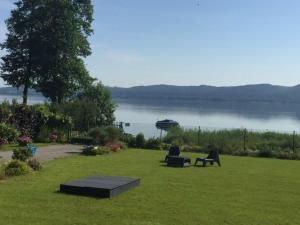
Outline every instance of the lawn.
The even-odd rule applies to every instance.
[[[20,147],[19,144],[4,144],[6,145],[2,145],[0,149],[0,153],[2,150],[2,152],[7,151],[13,151],[15,149]],[[56,143],[34,143],[35,146],[39,147],[43,147],[55,144]]]
[[[44,164],[44,169],[40,172],[20,177],[10,179],[0,182],[0,224],[11,225],[37,224],[42,225],[46,224],[67,225],[83,224],[92,225],[194,225],[202,224],[221,225],[225,224],[246,225],[293,225],[300,224],[300,161],[290,161],[270,159],[222,156],[222,167],[210,167],[170,168],[163,166],[160,160],[164,158],[164,152],[147,150],[127,150],[121,153],[95,157],[75,156],[68,158],[51,161]],[[139,187],[114,198],[105,200],[61,194],[57,192],[60,183],[83,177],[100,174],[107,175],[141,177],[141,183]],[[193,159],[198,155],[185,153]]]

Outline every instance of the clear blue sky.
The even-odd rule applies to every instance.
[[[85,60],[91,75],[100,79],[104,84],[112,86],[127,86],[157,84],[194,85],[206,84],[221,86],[261,83],[268,83],[292,86],[300,83],[300,0],[163,0],[94,0],[95,14],[95,20],[93,24],[94,34],[91,40],[93,54]],[[0,40],[4,39],[5,28],[4,21],[9,15],[13,0],[0,0]],[[0,81],[1,86],[4,81]]]

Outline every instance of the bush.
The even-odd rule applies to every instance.
[[[259,150],[257,154],[258,157],[262,157],[269,158],[273,157],[273,152],[271,150],[267,149],[262,149],[264,150]]]
[[[191,152],[199,152],[203,151],[203,148],[201,146],[191,145],[184,145],[181,147],[182,151]]]
[[[97,155],[96,150],[97,149],[93,146],[88,146],[84,148],[83,147],[82,154],[87,156],[92,155]]]
[[[0,147],[3,145],[8,143],[7,139],[3,138],[0,137]]]
[[[24,148],[20,148],[13,150],[13,154],[12,157],[15,161],[16,160],[24,161],[24,162],[31,157],[32,157],[32,152],[30,148],[28,147],[22,147]]]
[[[31,158],[27,160],[27,165],[33,169],[34,171],[38,171],[42,169],[42,166],[40,162],[35,158]]]
[[[108,135],[105,129],[103,128],[101,128],[97,127],[99,128],[94,128],[89,131],[89,136],[93,138],[93,143],[95,144],[99,144],[104,145],[108,140]]]
[[[4,172],[5,176],[9,177],[11,176],[15,176],[24,175],[30,173],[32,170],[26,163],[18,160],[13,160],[4,166]]]
[[[128,147],[136,147],[136,138],[131,134],[125,134],[123,135],[121,140],[126,143]]]
[[[145,139],[144,135],[141,133],[140,133],[136,136],[135,143],[136,147],[141,148],[143,148],[144,147],[146,142]]]
[[[161,143],[159,138],[151,138],[147,140],[145,144],[145,148],[148,149],[152,149],[159,150],[160,148],[160,143]]]
[[[36,138],[35,139],[36,142],[46,143],[50,142],[49,138],[50,134],[49,128],[45,125],[46,126],[41,127],[39,133],[38,133]]]
[[[119,128],[111,126],[106,126],[108,127],[100,127],[94,128],[89,131],[89,136],[93,138],[94,145],[95,144],[97,144],[104,145],[109,142],[117,142],[121,135],[121,132]]]
[[[96,150],[96,155],[102,155],[109,154],[110,153],[110,149],[106,147],[98,147]]]
[[[0,180],[1,180],[5,179],[5,175],[4,166],[1,166],[0,169]]]
[[[93,138],[89,137],[73,137],[70,142],[73,144],[77,144],[92,145],[93,143]]]
[[[17,139],[17,140],[20,146],[25,146],[31,143],[32,143],[32,141],[31,137],[27,136],[22,136]]]
[[[123,149],[126,149],[127,147],[125,143],[121,142],[110,142],[108,143],[104,146],[114,152],[117,152]]]
[[[120,129],[114,126],[108,126],[104,128],[107,134],[107,141],[110,142],[114,142],[118,141],[121,135],[121,133]]]
[[[56,133],[51,133],[49,136],[50,141],[53,142],[57,142],[58,136]]]
[[[12,142],[16,140],[16,139],[19,135],[19,132],[14,128],[3,123],[0,123],[0,137],[5,138],[8,142]]]
[[[110,153],[110,149],[106,147],[101,147],[95,146],[97,147],[91,146],[87,146],[89,147],[85,147],[82,152],[83,155],[91,156],[102,155]]]
[[[21,133],[23,135],[29,135],[33,137],[36,137],[39,132],[41,127],[46,124],[48,117],[49,112],[44,106],[40,105],[35,105],[29,106],[21,104],[14,104],[11,106],[12,114],[9,120],[9,123],[14,125]]]

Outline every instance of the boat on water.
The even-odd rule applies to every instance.
[[[176,121],[168,119],[164,119],[166,120],[157,121],[156,123],[156,127],[159,129],[167,131],[168,130],[173,127],[179,126],[179,123]]]

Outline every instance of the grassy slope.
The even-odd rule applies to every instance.
[[[206,224],[267,225],[300,224],[300,162],[268,159],[231,157],[227,156],[222,157],[223,167],[192,167],[183,169],[163,167],[160,161],[164,156],[164,152],[139,150],[129,150],[123,153],[106,156],[92,157],[79,156],[47,162],[43,171],[26,176],[10,179],[0,183],[0,214],[1,222],[6,225],[43,224],[57,224],[72,225],[77,224],[126,225],[183,225]],[[141,177],[141,186],[110,200],[102,200],[61,194],[57,192],[60,183],[96,174]],[[186,154],[195,158],[196,154]]]

